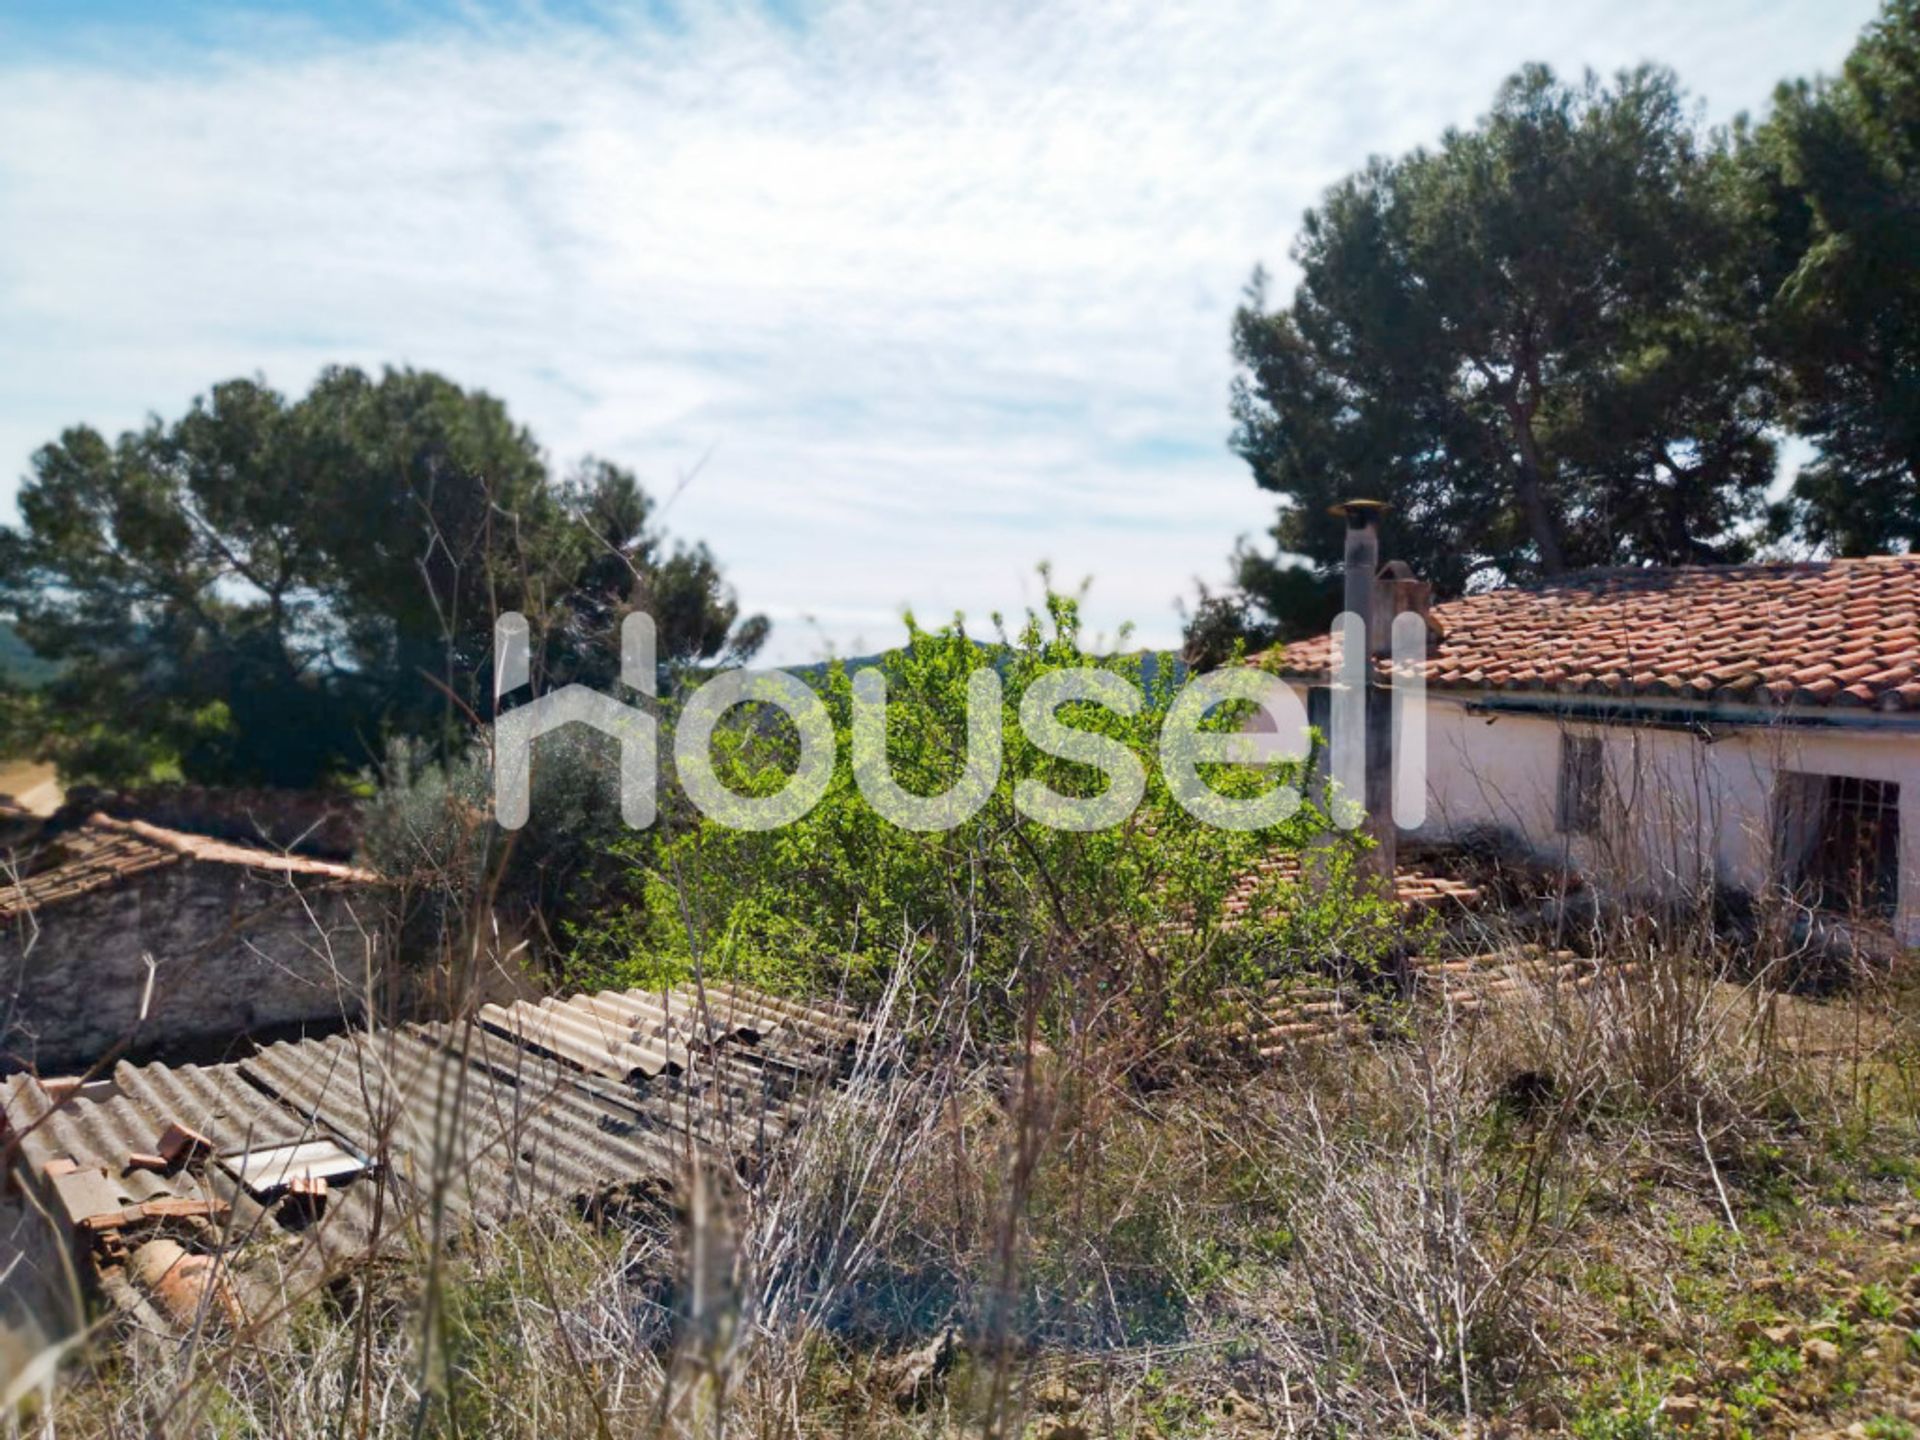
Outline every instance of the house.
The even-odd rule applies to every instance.
[[[1789,892],[1809,904],[1887,923],[1902,944],[1920,944],[1920,556],[1887,556],[1822,562],[1585,573],[1432,605],[1423,674],[1427,689],[1428,814],[1416,834],[1442,840],[1498,830],[1625,896],[1711,884],[1753,894]],[[1283,647],[1267,659],[1303,698],[1327,676],[1330,642],[1323,637]],[[1374,611],[1389,614],[1413,582],[1391,579],[1389,566],[1376,586]]]
[[[222,1045],[250,1032],[298,1023],[334,1024],[359,1012],[380,968],[377,876],[349,864],[251,846],[103,813],[66,815],[44,822],[12,809],[3,816],[6,866],[0,883],[0,1069],[81,1070],[115,1053],[167,1053]]]

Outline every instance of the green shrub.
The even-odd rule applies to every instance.
[[[462,944],[482,911],[490,912],[489,921],[529,935],[534,958],[559,982],[584,989],[612,978],[599,958],[610,946],[623,956],[642,939],[629,926],[642,912],[628,893],[630,866],[614,849],[630,837],[618,813],[618,754],[604,737],[570,727],[541,740],[532,772],[532,806],[528,824],[516,832],[503,831],[491,818],[491,773],[485,751],[477,746],[449,764],[432,761],[423,745],[394,744],[372,799],[363,807],[360,859],[396,881],[402,900],[402,942],[405,953],[427,964]]]
[[[623,972],[637,984],[675,980],[700,964],[775,990],[874,992],[903,952],[928,990],[967,979],[997,1024],[1097,1010],[1154,1026],[1206,1002],[1222,982],[1251,979],[1336,949],[1369,964],[1392,935],[1392,916],[1354,882],[1351,841],[1315,850],[1327,880],[1309,889],[1278,876],[1264,883],[1243,919],[1230,917],[1226,901],[1265,857],[1303,849],[1328,832],[1324,814],[1310,805],[1267,829],[1244,833],[1207,826],[1176,803],[1157,761],[1161,727],[1178,688],[1171,657],[1160,657],[1148,676],[1139,656],[1095,659],[1081,649],[1076,601],[1050,593],[1044,612],[990,646],[974,641],[959,621],[930,632],[908,619],[908,641],[879,662],[888,688],[888,754],[895,782],[916,795],[940,795],[965,772],[968,677],[990,663],[1003,679],[1001,774],[979,810],[953,830],[914,832],[885,821],[862,795],[852,767],[853,676],[835,663],[817,684],[837,740],[833,775],[822,800],[800,821],[765,833],[732,829],[691,812],[682,797],[667,796],[659,830],[618,842],[645,914],[606,914],[574,933],[600,953],[630,944]],[[1090,664],[1117,674],[1143,694],[1135,716],[1080,702],[1060,708],[1061,721],[1119,742],[1143,763],[1146,794],[1129,821],[1107,829],[1072,833],[1037,823],[1015,804],[1016,786],[1029,779],[1076,798],[1104,793],[1102,771],[1037,749],[1019,724],[1020,699],[1042,675]],[[777,791],[794,768],[798,739],[786,716],[748,704],[714,735],[714,770],[738,794]],[[1298,763],[1203,769],[1217,792],[1244,797],[1302,779]],[[1205,719],[1206,729],[1237,730],[1251,706],[1230,702]]]

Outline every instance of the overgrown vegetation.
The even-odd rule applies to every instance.
[[[1758,980],[1734,984],[1729,954],[1646,946],[1645,931],[1594,935],[1640,962],[1581,992],[1541,985],[1475,1017],[1410,1016],[1398,1039],[1304,1048],[1278,1067],[1215,1069],[1144,1089],[1130,1050],[1092,1025],[1072,1026],[1059,1043],[971,1044],[967,1019],[994,983],[965,966],[937,996],[890,984],[879,1001],[877,1038],[843,1082],[816,1094],[799,1131],[764,1170],[686,1175],[677,1201],[578,1220],[533,1215],[437,1256],[347,1272],[332,1286],[278,1291],[271,1261],[255,1286],[280,1301],[244,1334],[209,1331],[192,1343],[104,1336],[79,1378],[19,1423],[69,1433],[551,1435],[1388,1435],[1755,1436],[1857,1424],[1886,1436],[1913,1422],[1920,1349],[1920,1061],[1914,994],[1869,975],[1838,1000],[1799,1001]],[[429,1269],[439,1300],[421,1325]]]
[[[397,885],[414,1008],[465,1025],[493,993],[724,978],[857,1005],[871,1033],[762,1146],[688,1153],[670,1188],[459,1229],[441,1202],[461,1176],[437,1134],[370,1157],[412,1190],[378,1254],[324,1256],[255,1238],[220,1248],[246,1318],[203,1312],[185,1336],[145,1329],[105,1306],[54,1387],[7,1416],[8,1433],[263,1436],[1248,1436],[1913,1434],[1920,1418],[1920,1003],[1904,970],[1755,911],[1735,931],[1712,898],[1627,914],[1565,896],[1420,934],[1356,877],[1358,851],[1313,803],[1240,831],[1202,822],[1179,802],[1158,759],[1176,668],[1085,653],[1070,595],[983,641],[959,622],[921,629],[864,670],[888,690],[883,766],[862,765],[856,677],[836,664],[812,677],[834,753],[817,803],[777,830],[738,829],[697,809],[669,760],[695,678],[758,645],[705,551],[667,545],[632,477],[598,464],[561,483],[497,403],[429,375],[333,372],[294,404],[245,382],[115,445],[83,429],[40,452],[18,529],[0,536],[0,599],[60,671],[2,721],[58,716],[52,747],[70,773],[342,782],[384,746],[366,817],[365,856]],[[1740,557],[1755,545],[1780,419],[1822,446],[1778,524],[1841,549],[1912,542],[1911,367],[1912,2],[1893,0],[1841,81],[1789,94],[1757,131],[1702,136],[1663,72],[1568,87],[1533,69],[1511,82],[1486,125],[1343,184],[1309,223],[1293,307],[1241,315],[1240,448],[1287,505],[1281,541],[1329,562],[1325,486],[1378,489],[1425,531],[1426,553],[1389,539],[1446,587],[1585,564]],[[509,607],[534,618],[537,683],[613,684],[620,617],[642,608],[663,627],[661,818],[644,833],[623,826],[605,744],[571,735],[541,742],[529,827],[507,834],[489,814],[489,627]],[[1240,589],[1203,606],[1193,635],[1211,661],[1321,605],[1323,579],[1243,554]],[[772,796],[800,769],[801,734],[775,705],[749,696],[715,730],[713,768],[734,797]],[[1550,968],[1474,1007],[1429,1002],[1410,952],[1458,965],[1544,939],[1596,961],[1576,987]],[[1258,1057],[1246,1041],[1276,979],[1356,994],[1346,1028]],[[1143,792],[1122,823],[1079,831],[1039,823],[1023,793],[1093,798],[1120,787],[1099,756],[1139,763]],[[1050,677],[1087,668],[1138,703],[1060,705],[1069,743],[1032,740]],[[997,779],[969,792],[973,677],[999,679]],[[874,810],[880,778],[914,796],[968,795],[960,824],[903,828]],[[1303,779],[1295,761],[1205,771],[1219,794],[1246,800]],[[1223,734],[1247,717],[1230,701],[1204,720]]]
[[[1044,1025],[1091,996],[1104,1025],[1147,1038],[1206,1004],[1220,986],[1270,975],[1301,957],[1340,954],[1358,969],[1374,964],[1397,938],[1388,910],[1354,878],[1352,845],[1313,803],[1251,830],[1205,824],[1175,799],[1160,761],[1159,742],[1179,690],[1171,664],[1145,679],[1139,656],[1096,658],[1080,649],[1077,601],[1052,592],[1044,610],[983,646],[957,621],[932,631],[908,622],[907,640],[873,667],[887,684],[886,749],[891,781],[913,796],[938,796],[966,782],[971,677],[986,668],[999,677],[1004,700],[986,719],[1001,749],[997,779],[971,797],[972,813],[952,829],[905,829],[878,814],[857,777],[853,678],[836,663],[818,681],[833,739],[833,771],[820,799],[801,819],[773,830],[747,831],[701,813],[669,774],[657,825],[637,833],[619,824],[611,757],[599,742],[559,736],[538,749],[534,820],[511,837],[491,826],[484,755],[456,767],[394,765],[395,781],[370,811],[368,856],[390,875],[427,877],[420,890],[438,924],[459,921],[476,897],[540,927],[541,959],[570,984],[674,982],[701,967],[776,991],[874,998],[905,952],[914,985],[935,991],[966,969],[980,978],[989,1002],[974,1021],[1002,1034],[1037,1010]],[[1080,746],[1098,740],[1139,764],[1143,794],[1122,823],[1087,832],[1052,828],[1023,809],[1025,788],[1041,784],[1064,796],[1101,797],[1114,783],[1084,752],[1074,760],[1035,746],[1021,707],[1047,677],[1084,669],[1104,675],[1135,708],[1073,700],[1053,712]],[[796,768],[797,731],[782,712],[749,700],[714,733],[713,769],[735,794],[779,792]],[[1246,799],[1305,782],[1298,761],[1259,766],[1208,764],[1202,771],[1221,794]],[[1320,884],[1307,889],[1280,875],[1253,892],[1243,884],[1261,858],[1315,846]],[[1244,724],[1250,701],[1221,703],[1201,723],[1220,734]],[[660,754],[669,769],[681,696],[663,704]],[[1228,915],[1230,894],[1247,913]]]
[[[781,989],[815,990],[846,984],[860,998],[871,997],[903,943],[922,982],[943,986],[967,967],[1015,1013],[1030,1000],[1047,1009],[1076,995],[1099,995],[1129,1022],[1165,1014],[1286,944],[1286,936],[1256,922],[1231,933],[1222,926],[1227,893],[1264,852],[1301,849],[1328,826],[1313,805],[1258,830],[1232,831],[1205,824],[1176,802],[1157,755],[1161,732],[1178,691],[1169,666],[1147,685],[1137,657],[1098,659],[1080,650],[1076,602],[1053,593],[1045,611],[982,648],[958,621],[931,632],[909,622],[908,638],[876,668],[887,684],[886,758],[894,783],[915,796],[938,795],[966,781],[970,678],[989,661],[1004,688],[1004,703],[987,720],[998,735],[1003,764],[971,815],[954,829],[906,830],[879,815],[856,777],[853,682],[835,666],[821,687],[835,740],[835,771],[821,801],[799,822],[759,833],[704,819],[672,829],[662,843],[626,842],[646,937],[633,951],[649,980],[678,975],[695,961]],[[1051,828],[1024,810],[1020,793],[1036,783],[1068,796],[1101,796],[1113,782],[1090,763],[1040,750],[1020,721],[1024,701],[1046,677],[1084,667],[1114,677],[1139,703],[1135,714],[1080,701],[1056,712],[1081,740],[1098,736],[1137,760],[1146,783],[1139,804],[1121,823],[1089,832]],[[782,784],[792,764],[791,736],[750,717],[727,734],[721,778],[745,794]],[[1246,796],[1304,782],[1299,764],[1274,764],[1264,775],[1253,767],[1209,766],[1221,791]],[[1236,729],[1252,706],[1230,702],[1205,722],[1217,730]],[[1318,901],[1302,896],[1276,909],[1301,927]],[[623,933],[623,916],[587,936],[604,949]]]

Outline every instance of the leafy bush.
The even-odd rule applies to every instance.
[[[421,960],[446,955],[484,910],[489,927],[502,923],[535,941],[536,955],[560,982],[588,986],[601,976],[592,953],[566,939],[580,922],[607,923],[624,912],[627,865],[614,857],[614,847],[626,834],[619,815],[617,758],[609,741],[573,727],[543,739],[533,771],[530,822],[519,831],[505,832],[492,820],[489,757],[479,745],[449,764],[432,760],[424,744],[395,743],[373,798],[364,808],[361,859],[397,882],[402,898],[403,948]]]
[[[908,641],[879,662],[888,693],[886,745],[894,782],[916,796],[940,795],[965,774],[969,677],[990,663],[1002,679],[1000,774],[978,809],[954,829],[915,832],[884,820],[862,793],[853,762],[854,679],[836,663],[818,684],[837,744],[825,795],[800,821],[760,833],[725,827],[670,797],[656,832],[621,840],[641,912],[610,914],[576,932],[576,941],[601,953],[627,946],[622,972],[636,982],[661,983],[702,965],[780,991],[845,989],[866,999],[906,947],[918,985],[932,990],[967,974],[996,1024],[1066,1015],[1154,1027],[1199,1003],[1223,980],[1248,977],[1329,934],[1380,936],[1380,905],[1337,883],[1305,892],[1276,877],[1236,921],[1226,903],[1262,859],[1277,850],[1301,850],[1328,831],[1324,815],[1311,805],[1264,829],[1241,832],[1205,825],[1177,803],[1157,759],[1162,724],[1177,692],[1165,659],[1144,682],[1139,657],[1092,658],[1080,648],[1077,602],[1051,593],[1044,612],[990,646],[971,639],[960,621],[929,631],[908,620]],[[1063,723],[1119,743],[1143,764],[1146,792],[1130,818],[1109,828],[1080,832],[1049,828],[1015,803],[1022,781],[1040,781],[1060,795],[1092,798],[1107,790],[1103,771],[1035,747],[1019,722],[1022,699],[1045,676],[1088,665],[1115,675],[1142,694],[1135,715],[1083,701],[1059,707]],[[747,703],[713,737],[713,767],[725,785],[743,796],[777,792],[795,768],[799,740],[791,721],[767,705]],[[1217,793],[1247,798],[1303,779],[1298,763],[1202,767]],[[1251,705],[1229,701],[1205,718],[1204,729],[1237,730]],[[1344,873],[1341,845],[1329,847],[1330,870]]]

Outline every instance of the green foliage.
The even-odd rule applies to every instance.
[[[555,480],[532,436],[493,398],[427,372],[331,369],[293,403],[254,380],[220,383],[181,418],[108,440],[80,426],[38,451],[19,498],[21,525],[0,532],[0,604],[34,653],[59,667],[44,685],[45,748],[69,779],[134,780],[168,766],[194,781],[306,786],[349,775],[378,755],[390,735],[456,743],[489,702],[492,618],[507,609],[526,611],[550,641],[535,661],[536,677],[604,683],[617,671],[617,621],[636,606],[657,616],[665,657],[700,661],[753,650],[764,634],[764,621],[743,621],[705,549],[669,546],[652,527],[649,501],[629,474],[592,461],[565,483]]]
[[[1310,565],[1282,561],[1251,547],[1242,540],[1229,558],[1232,587],[1216,594],[1202,584],[1197,604],[1186,620],[1183,635],[1183,659],[1196,670],[1211,670],[1227,663],[1241,651],[1258,651],[1273,643],[1324,633],[1341,608],[1342,595],[1338,578]]]
[[[1576,1440],[1659,1440],[1670,1433],[1660,1410],[1664,1389],[1658,1375],[1640,1374],[1625,1380],[1607,1382],[1573,1418],[1569,1427]]]
[[[1268,831],[1236,832],[1205,826],[1176,804],[1156,761],[1161,725],[1175,693],[1173,666],[1162,664],[1143,686],[1139,656],[1096,660],[1079,650],[1076,601],[1057,594],[1013,636],[983,647],[958,622],[930,632],[909,621],[907,643],[879,663],[889,689],[887,750],[896,782],[915,795],[939,795],[963,773],[970,675],[990,662],[1005,683],[999,724],[1004,760],[998,781],[974,815],[950,831],[910,831],[884,820],[862,794],[852,766],[852,678],[836,664],[819,686],[837,741],[833,776],[822,799],[803,820],[765,833],[730,829],[670,804],[663,834],[624,841],[645,915],[613,918],[582,939],[633,945],[627,974],[652,983],[682,974],[695,960],[775,989],[875,991],[903,951],[929,989],[967,978],[1008,1025],[1026,1004],[1069,1003],[1162,1019],[1196,1002],[1218,981],[1280,964],[1294,944],[1338,935],[1358,954],[1375,954],[1391,924],[1383,908],[1336,882],[1309,897],[1275,881],[1262,897],[1279,915],[1229,927],[1223,907],[1230,891],[1274,847],[1300,848],[1325,827],[1311,806]],[[1136,716],[1078,701],[1059,710],[1065,724],[1113,739],[1144,762],[1145,799],[1124,825],[1081,833],[1052,829],[1023,814],[1014,801],[1019,782],[1036,779],[1064,795],[1097,796],[1107,784],[1101,771],[1036,749],[1019,724],[1020,700],[1041,676],[1091,664],[1111,671],[1144,691]],[[715,770],[737,792],[765,794],[779,787],[794,764],[794,732],[747,707],[715,736]],[[1246,795],[1299,777],[1295,767],[1217,767],[1211,781],[1221,793]],[[1235,728],[1244,707],[1220,706],[1207,727]],[[1327,852],[1338,878],[1344,846]]]
[[[1480,576],[1519,579],[1589,565],[1738,556],[1730,531],[1755,512],[1772,470],[1767,393],[1751,342],[1752,314],[1736,191],[1717,141],[1697,133],[1674,77],[1652,67],[1569,86],[1536,65],[1509,79],[1483,122],[1397,160],[1376,159],[1307,214],[1294,255],[1304,274],[1290,306],[1268,312],[1259,275],[1235,324],[1237,448],[1283,504],[1274,535],[1282,548],[1331,567],[1343,543],[1327,505],[1358,493],[1391,501],[1385,549],[1452,594]]]
[[[1781,86],[1770,118],[1745,138],[1741,151],[1755,223],[1769,246],[1761,279],[1770,298],[1764,339],[1787,384],[1791,422],[1818,447],[1818,459],[1801,471],[1779,523],[1842,554],[1868,554],[1920,545],[1920,201],[1920,0],[1888,0],[1834,80]]]
[[[1327,505],[1359,494],[1390,500],[1385,550],[1437,584],[1441,596],[1593,566],[1741,561],[1766,534],[1847,556],[1913,549],[1920,534],[1920,0],[1888,0],[1835,79],[1782,84],[1764,123],[1705,133],[1671,74],[1651,68],[1568,86],[1537,65],[1512,76],[1481,123],[1397,159],[1374,159],[1307,212],[1293,253],[1303,277],[1289,305],[1269,311],[1261,272],[1234,324],[1236,445],[1261,485],[1281,496],[1272,554],[1237,548],[1229,593],[1202,596],[1188,633],[1195,657],[1222,654],[1237,635],[1255,646],[1324,629],[1341,542]],[[1806,437],[1817,450],[1782,503],[1766,505],[1779,429]]]
[[[29,691],[38,690],[58,674],[59,667],[35,654],[10,626],[0,624],[0,692]]]
[[[1762,1423],[1785,1383],[1802,1372],[1804,1364],[1796,1350],[1757,1338],[1749,1343],[1745,1356],[1746,1374],[1732,1389],[1725,1406],[1726,1418],[1735,1436],[1752,1436],[1766,1432],[1754,1426]]]
[[[34,691],[17,689],[0,685],[0,759],[13,759],[30,756],[36,752],[49,725],[43,699]]]
[[[624,825],[619,810],[618,758],[609,740],[573,726],[542,739],[531,775],[531,812],[525,827],[508,833],[493,822],[489,757],[478,747],[443,761],[418,742],[391,745],[371,799],[363,806],[360,860],[397,883],[406,954],[425,959],[454,951],[484,904],[499,920],[538,943],[535,958],[563,985],[590,989],[605,973],[595,960],[606,952],[626,956],[634,944],[627,863],[615,855],[616,846],[641,843]]]

